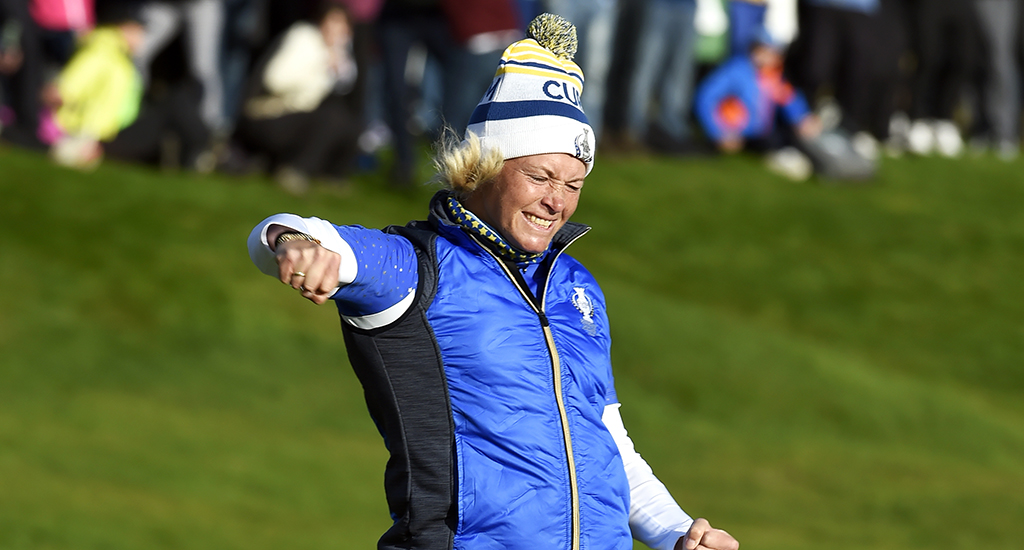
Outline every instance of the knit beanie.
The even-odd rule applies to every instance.
[[[592,170],[596,145],[594,133],[581,106],[584,78],[581,70],[572,60],[577,48],[576,29],[570,22],[556,15],[542,14],[532,21],[527,32],[527,38],[511,44],[504,52],[491,85],[472,114],[467,130],[477,135],[484,150],[496,149],[507,159],[537,154],[566,153],[579,159],[586,164],[586,174]]]

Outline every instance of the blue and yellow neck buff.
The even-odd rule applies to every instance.
[[[522,251],[509,244],[496,232],[474,214],[463,207],[455,197],[449,196],[446,201],[447,209],[453,220],[470,233],[480,237],[490,244],[492,248],[499,256],[512,261],[521,266],[540,262],[547,252],[531,253]]]

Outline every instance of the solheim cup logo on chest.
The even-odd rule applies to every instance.
[[[571,298],[572,302],[575,307],[582,315],[581,324],[585,332],[594,337],[597,333],[597,326],[593,319],[594,309],[594,305],[592,301],[586,294],[584,288],[580,287],[574,287],[574,293]]]

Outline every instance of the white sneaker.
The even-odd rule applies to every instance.
[[[938,120],[933,125],[935,140],[935,147],[940,155],[949,158],[955,158],[962,155],[964,148],[964,142],[960,132],[956,125],[950,120]]]
[[[890,118],[888,131],[890,136],[905,140],[911,126],[911,122],[909,117],[905,112],[897,111]]]
[[[854,134],[851,139],[851,145],[855,152],[865,159],[872,161],[877,161],[879,157],[880,144],[872,135],[863,131],[861,131]]]
[[[768,153],[765,160],[767,168],[773,172],[794,181],[806,181],[813,173],[813,165],[808,157],[794,147],[784,147],[784,148]]]
[[[843,116],[842,110],[837,101],[833,98],[827,98],[815,109],[821,125],[822,131],[829,131],[834,129],[839,126]]]
[[[936,144],[935,134],[931,122],[927,120],[916,120],[911,124],[907,134],[907,141],[908,149],[913,153],[924,156],[932,154],[935,150]]]
[[[997,158],[1006,162],[1010,162],[1016,159],[1020,153],[1020,145],[1018,142],[1007,140],[1000,140],[995,149]]]
[[[888,135],[884,145],[884,149],[887,156],[891,158],[900,158],[909,149],[908,136],[911,125],[909,117],[903,111],[898,111],[891,116],[889,123]]]

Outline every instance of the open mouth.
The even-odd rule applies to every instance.
[[[548,229],[554,222],[553,220],[549,220],[540,218],[531,214],[524,214],[528,221],[532,223],[545,229]]]

